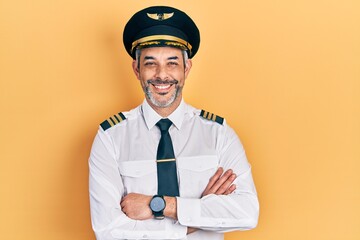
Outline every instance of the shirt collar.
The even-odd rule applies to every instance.
[[[145,98],[142,104],[142,109],[145,122],[149,130],[154,127],[157,122],[162,118],[149,104]],[[184,117],[186,110],[186,105],[182,98],[180,105],[179,105],[175,111],[174,112],[170,114],[167,118],[171,120],[175,127],[180,130]]]

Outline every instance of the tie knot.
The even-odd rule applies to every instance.
[[[166,119],[162,119],[156,123],[156,127],[157,125],[162,133],[164,132],[168,132],[168,130],[172,124],[171,119],[170,121],[167,117]]]

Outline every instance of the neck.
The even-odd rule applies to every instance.
[[[161,116],[164,118],[168,117],[169,115],[175,111],[180,104],[182,99],[181,96],[178,96],[175,100],[170,106],[166,107],[160,107],[156,106],[153,104],[146,98],[146,100],[151,107]]]

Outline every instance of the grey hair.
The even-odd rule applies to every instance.
[[[137,48],[135,52],[135,57],[138,69],[140,68],[140,63],[141,49],[139,48]],[[182,51],[184,66],[187,67],[187,60],[189,59],[188,54],[189,53],[185,50],[182,50]]]

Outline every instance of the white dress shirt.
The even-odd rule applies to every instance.
[[[251,172],[251,168],[247,160],[244,149],[235,132],[227,125],[226,121],[222,124],[200,117],[200,110],[196,109],[182,101],[178,108],[168,117],[173,123],[169,130],[172,139],[176,161],[180,195],[177,199],[177,209],[178,221],[168,218],[161,220],[150,219],[141,221],[131,219],[122,212],[120,204],[122,197],[129,193],[139,193],[152,196],[157,194],[157,174],[156,159],[157,149],[161,134],[159,130],[155,125],[162,117],[153,110],[145,99],[143,104],[128,112],[122,112],[127,119],[104,131],[100,126],[93,144],[89,161],[89,182],[92,226],[98,240],[129,239],[163,239],[216,240],[223,239],[223,232],[238,230],[245,230],[253,228],[257,225],[259,210],[258,199]],[[225,170],[232,169],[237,176],[234,182],[236,189],[231,195],[218,195],[212,194],[200,197],[210,178],[220,166]],[[188,226],[202,229],[186,236]]]

